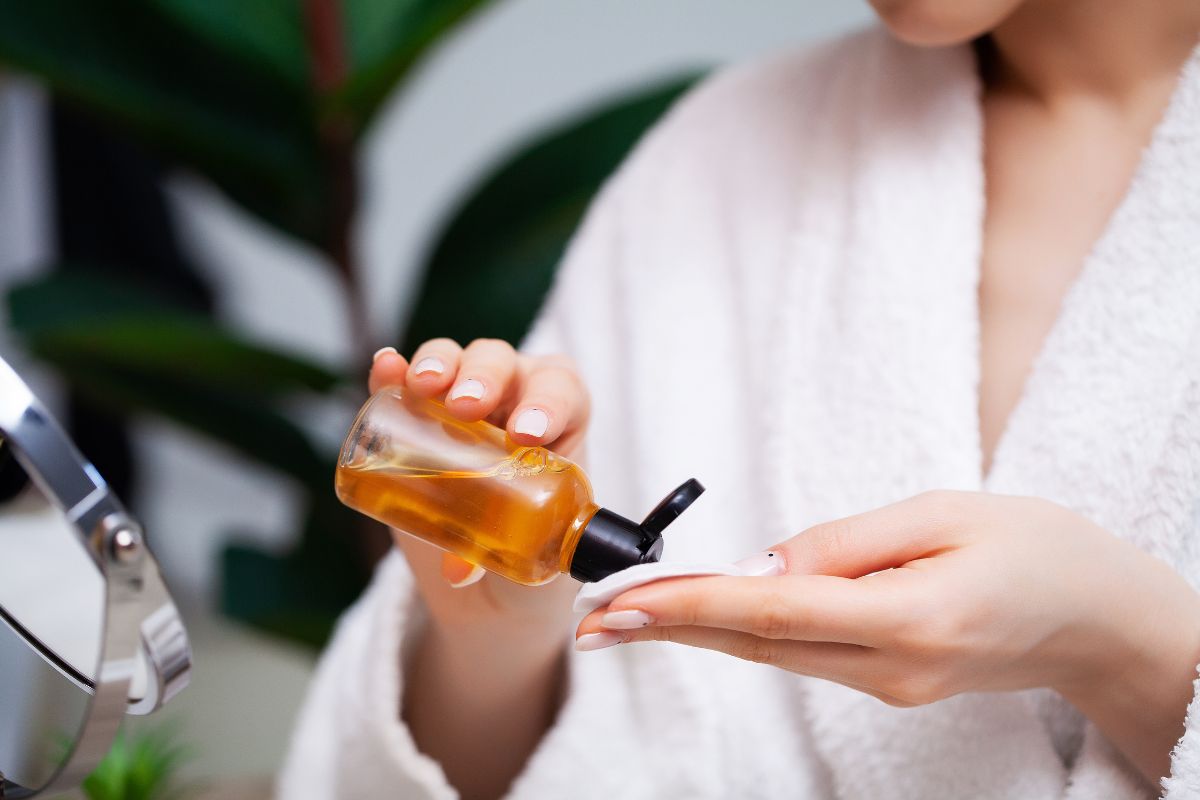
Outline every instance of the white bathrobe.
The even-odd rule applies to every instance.
[[[1200,53],[1191,59],[1130,189],[1067,296],[996,452],[990,475],[981,475],[977,288],[984,206],[979,85],[970,48],[915,49],[870,30],[811,51],[723,72],[687,97],[650,133],[599,196],[574,242],[527,348],[574,355],[595,398],[588,467],[600,502],[636,517],[685,477],[700,477],[710,492],[667,533],[667,559],[709,561],[739,558],[820,522],[942,487],[1041,496],[1070,508],[1155,554],[1200,588]],[[1155,795],[1096,729],[1050,691],[964,695],[917,709],[897,709],[847,688],[703,651],[654,642],[572,655],[566,705],[510,790],[515,798],[1005,798],[1141,798]],[[279,783],[281,798],[453,798],[439,765],[419,753],[399,714],[405,633],[420,610],[404,560],[394,553],[383,562],[370,589],[342,621],[316,676]],[[1200,797],[1200,701],[1194,702],[1163,789],[1170,800]]]

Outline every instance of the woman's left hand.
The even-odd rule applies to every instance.
[[[931,492],[872,512],[817,526],[755,558],[778,563],[775,577],[705,577],[668,580],[633,589],[582,620],[578,630],[580,650],[611,643],[660,640],[724,651],[734,656],[841,683],[900,707],[929,703],[963,692],[1054,687],[1090,717],[1152,780],[1165,773],[1172,744],[1179,738],[1200,656],[1200,596],[1167,565],[1059,505],[1037,499],[957,492]]]

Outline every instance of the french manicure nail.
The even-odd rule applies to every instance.
[[[378,360],[382,356],[386,354],[399,354],[395,347],[389,346],[385,346],[375,352],[372,358],[373,362]]]
[[[482,399],[484,395],[485,389],[484,385],[477,379],[468,379],[456,385],[450,394],[448,399],[453,400],[463,398]]]
[[[745,576],[774,576],[783,574],[786,569],[786,563],[781,553],[769,551],[753,555],[735,563]]]
[[[530,408],[521,412],[517,417],[514,427],[515,433],[538,437],[543,436],[548,429],[549,422],[548,415],[542,410],[538,408]]]
[[[581,652],[592,651],[606,648],[623,642],[624,640],[621,634],[609,631],[585,634],[576,639],[575,644],[575,649]]]
[[[460,580],[450,582],[450,586],[455,589],[462,588],[469,586],[481,580],[486,573],[485,569],[478,565],[473,565],[470,571]]]
[[[635,609],[608,612],[601,617],[601,625],[606,628],[617,630],[637,629],[648,625],[654,620],[647,612]]]
[[[429,356],[421,359],[414,365],[414,374],[419,376],[427,373],[438,374],[442,374],[445,368],[441,359],[433,356]]]

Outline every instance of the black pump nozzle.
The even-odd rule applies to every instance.
[[[664,498],[639,524],[603,508],[598,509],[582,532],[571,563],[570,574],[578,580],[585,582],[597,581],[609,575],[636,564],[659,561],[663,548],[662,531],[703,493],[704,487],[694,478],[685,482]]]

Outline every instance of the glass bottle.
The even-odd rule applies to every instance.
[[[394,386],[379,390],[360,410],[341,449],[335,477],[336,494],[343,503],[375,519],[428,542],[518,583],[537,586],[565,572],[582,581],[594,581],[634,564],[658,561],[662,550],[661,531],[704,491],[694,478],[682,484],[639,524],[595,504],[588,478],[577,464],[544,448],[517,444],[501,429],[486,422],[465,422],[450,415],[443,405]]]

